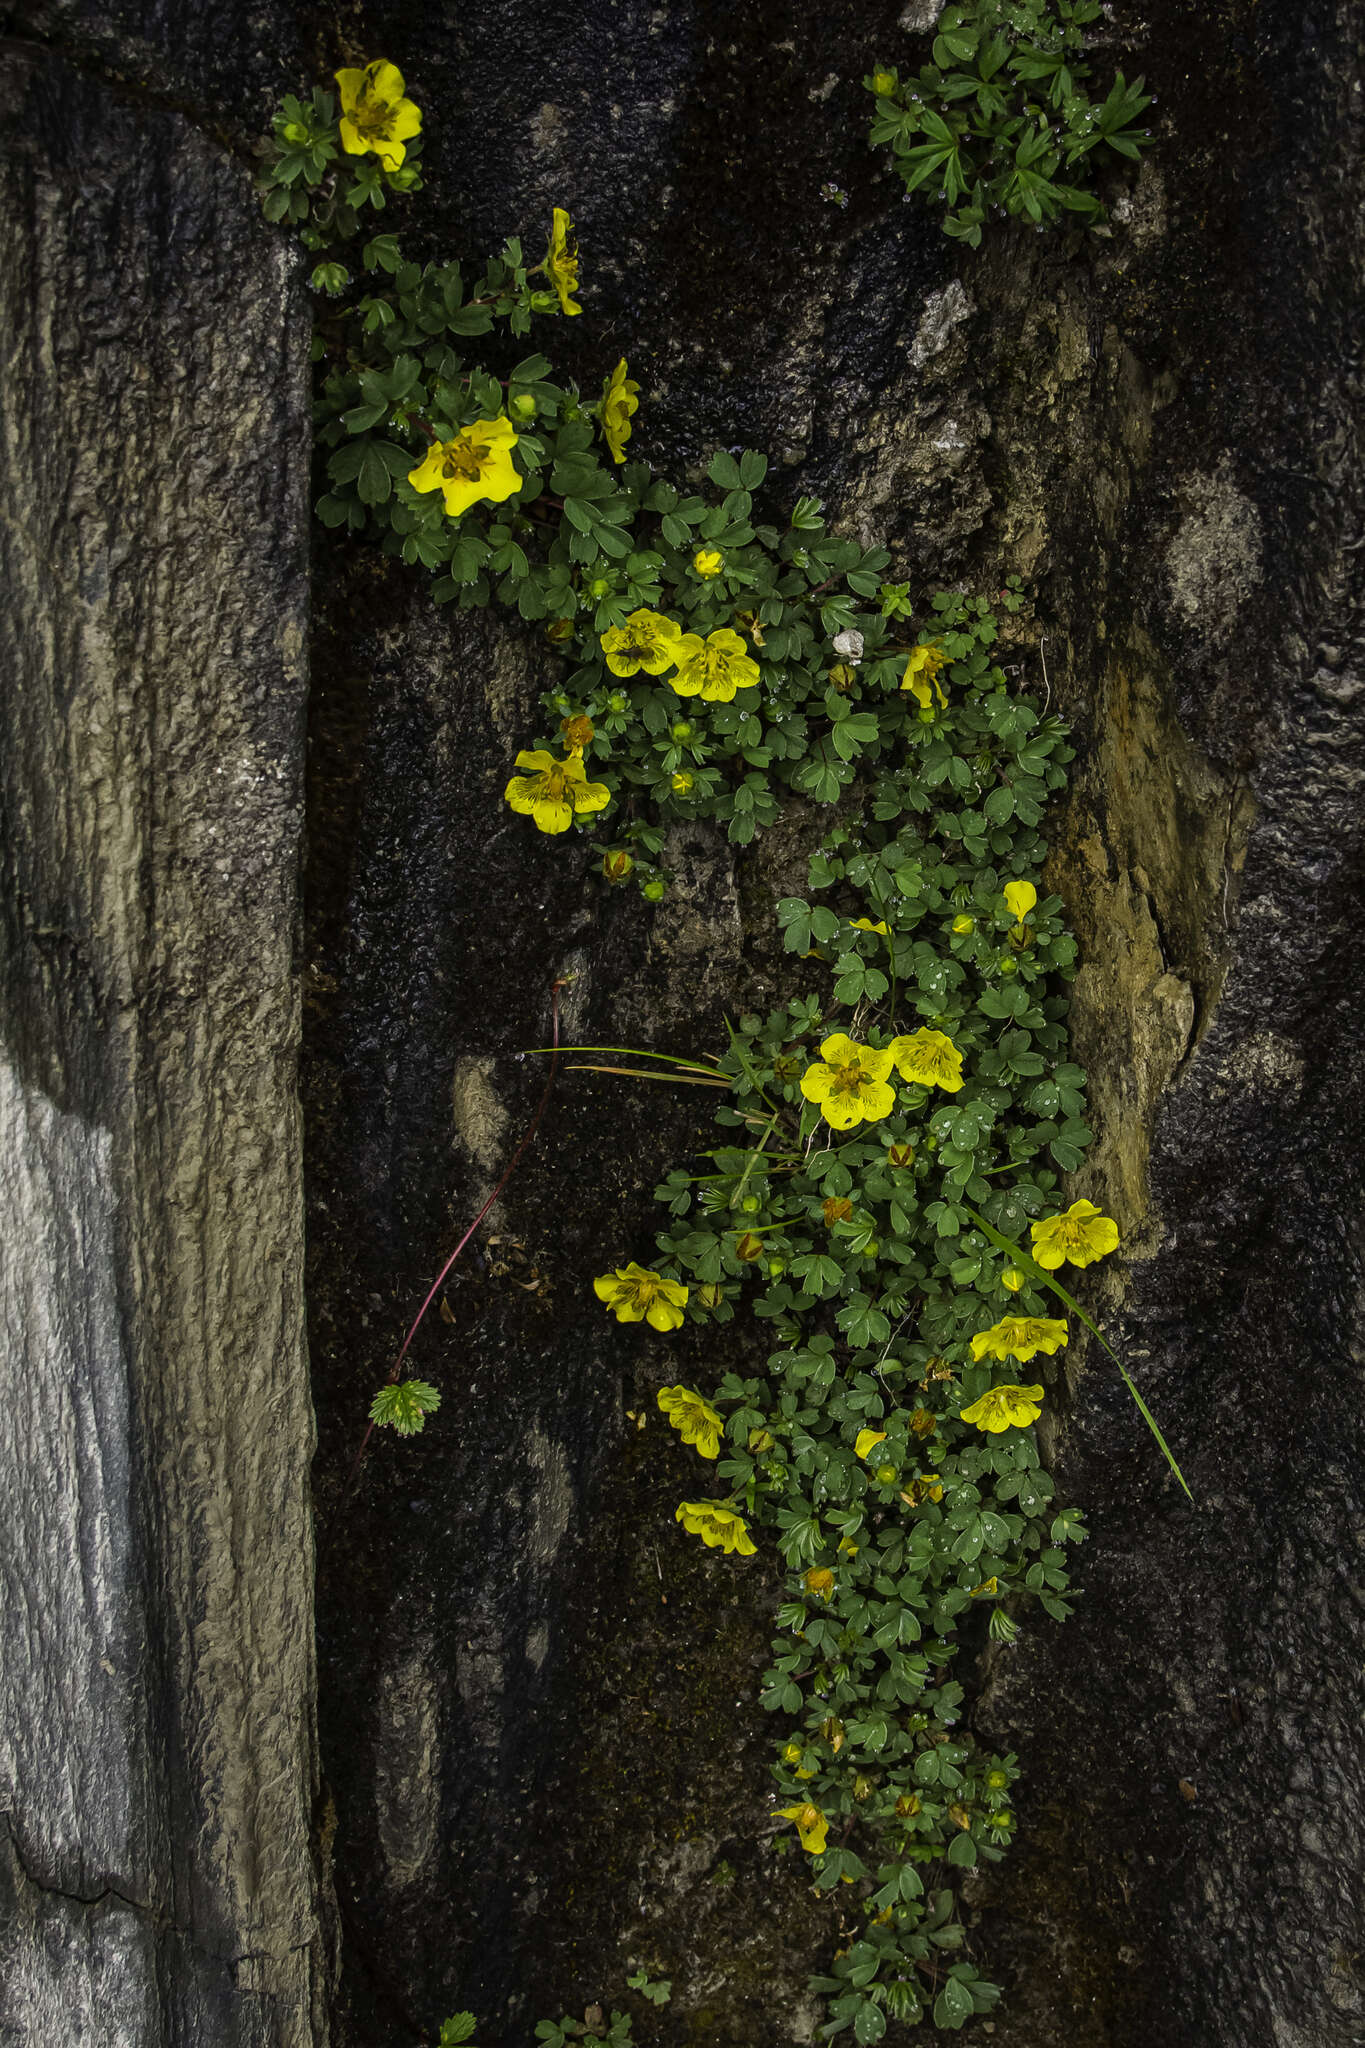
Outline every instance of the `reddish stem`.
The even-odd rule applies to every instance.
[[[559,995],[566,982],[557,979],[552,985],[552,1059],[544,1090],[526,1131],[501,1178],[443,1266],[406,1334],[399,1352],[389,1371],[385,1384],[395,1383],[412,1341],[427,1311],[457,1259],[498,1199],[534,1139],[550,1098],[559,1062]],[[376,1423],[370,1420],[348,1476],[348,1486],[354,1484]]]

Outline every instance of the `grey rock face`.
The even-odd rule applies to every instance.
[[[50,51],[10,52],[0,85],[0,314],[2,787],[4,892],[0,924],[0,1119],[4,1619],[0,1640],[0,1797],[5,1820],[0,2035],[16,2044],[75,2040],[105,2048],[299,2044],[323,2038],[316,2005],[321,1949],[310,1831],[315,1774],[308,1465],[311,1426],[302,1331],[295,929],[305,642],[305,395],[291,259],[260,225],[244,171],[182,120],[80,74]]]

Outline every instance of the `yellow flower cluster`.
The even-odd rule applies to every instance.
[[[340,139],[347,154],[376,153],[384,170],[393,171],[403,166],[407,143],[421,131],[421,113],[415,104],[404,97],[404,77],[394,64],[377,59],[362,68],[343,68],[335,73],[341,99]]]
[[[1033,1256],[1039,1265],[1053,1272],[1066,1261],[1082,1268],[1107,1255],[1118,1246],[1117,1224],[1087,1200],[1081,1200],[1061,1215],[1032,1224]]]
[[[718,628],[706,636],[686,632],[663,615],[642,608],[629,615],[623,625],[606,630],[600,640],[611,673],[625,678],[642,672],[657,677],[675,668],[670,684],[679,696],[698,696],[706,702],[731,702],[739,689],[757,686],[760,677],[757,663],[746,654],[743,639],[730,628]]]
[[[619,464],[625,460],[624,450],[632,432],[631,418],[638,408],[639,384],[627,376],[627,362],[623,355],[604,383],[599,415],[603,436],[614,461]]]
[[[571,219],[566,210],[556,207],[552,215],[552,228],[543,267],[559,299],[562,312],[569,317],[581,314],[581,306],[574,302],[572,294],[579,290],[579,256]]]
[[[660,1388],[656,1398],[660,1408],[686,1444],[693,1445],[704,1458],[715,1459],[718,1455],[724,1427],[720,1414],[698,1393],[681,1385]]]
[[[707,1547],[719,1547],[728,1554],[756,1555],[756,1547],[742,1518],[731,1510],[708,1502],[683,1502],[676,1508],[675,1519],[682,1524],[687,1533],[698,1536]]]
[[[1011,1427],[1025,1427],[1033,1423],[1041,1411],[1044,1394],[1042,1385],[1023,1386],[1007,1384],[993,1388],[973,1403],[959,1411],[961,1419],[991,1434],[999,1434]]]
[[[989,1329],[973,1336],[971,1343],[973,1360],[979,1362],[984,1356],[1003,1360],[1012,1357],[1026,1363],[1040,1351],[1052,1356],[1069,1341],[1066,1320],[1029,1317],[1005,1317]]]
[[[900,687],[914,696],[921,708],[921,713],[932,717],[935,706],[945,708],[948,700],[936,677],[948,661],[948,655],[937,642],[928,642],[915,648],[908,659]]]
[[[494,420],[478,420],[465,425],[451,440],[434,442],[420,464],[408,473],[408,483],[419,492],[442,491],[446,515],[457,518],[479,499],[501,503],[521,489],[524,480],[513,464],[511,453],[518,439],[510,421],[501,416]]]
[[[664,1332],[680,1327],[684,1321],[683,1310],[688,1298],[688,1285],[647,1270],[632,1261],[627,1267],[595,1279],[593,1285],[598,1298],[624,1323],[647,1320],[651,1327]]]
[[[610,792],[604,784],[588,781],[577,748],[562,761],[543,750],[521,751],[516,757],[515,766],[529,772],[510,778],[503,795],[515,813],[530,815],[538,829],[551,835],[564,832],[578,813],[592,813],[603,809],[610,800]]]
[[[823,1853],[826,1847],[828,1827],[828,1820],[814,1804],[806,1803],[777,1810],[781,1817],[794,1821],[802,1848],[809,1854],[816,1855]]]
[[[887,1047],[879,1049],[857,1043],[844,1033],[834,1033],[821,1042],[820,1059],[805,1070],[799,1083],[802,1095],[820,1108],[822,1116],[834,1129],[845,1130],[886,1117],[895,1108],[896,1093],[889,1079],[893,1066],[905,1082],[957,1092],[963,1085],[962,1055],[943,1032],[923,1028],[912,1034],[897,1036]]]

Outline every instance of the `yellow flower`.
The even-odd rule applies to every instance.
[[[593,739],[595,730],[589,716],[580,713],[562,719],[560,725],[563,742],[571,752],[580,753]]]
[[[681,1385],[660,1388],[657,1397],[658,1405],[686,1444],[694,1445],[703,1457],[714,1460],[718,1455],[723,1427],[722,1418],[700,1394]]]
[[[720,574],[723,567],[723,556],[720,550],[712,548],[701,548],[694,554],[692,566],[697,575],[704,578],[712,578]]]
[[[779,1814],[795,1823],[802,1848],[813,1856],[823,1853],[826,1847],[828,1823],[824,1815],[812,1804],[806,1804],[778,1809]]]
[[[813,1768],[801,1768],[801,1759],[804,1753],[802,1746],[799,1742],[792,1741],[785,1745],[782,1752],[782,1759],[799,1779],[808,1779],[817,1774]]]
[[[886,1440],[886,1433],[866,1428],[858,1434],[855,1443],[855,1454],[861,1459],[866,1459],[873,1448],[878,1444]]]
[[[877,935],[888,936],[888,927],[885,920],[874,922],[866,918],[859,918],[852,921],[852,928],[864,930]]]
[[[1003,1385],[990,1390],[974,1403],[959,1411],[961,1419],[989,1433],[998,1434],[1014,1426],[1025,1427],[1033,1423],[1041,1411],[1044,1389],[1040,1386]]]
[[[530,772],[510,779],[503,794],[515,813],[530,815],[539,830],[553,835],[567,830],[576,813],[589,813],[601,810],[610,802],[610,792],[604,784],[587,781],[580,756],[575,750],[562,762],[544,750],[518,752],[515,765]]]
[[[1003,895],[1008,908],[1017,921],[1022,921],[1038,902],[1037,890],[1031,883],[1017,880],[1008,883],[1004,886]]]
[[[828,1568],[812,1568],[804,1574],[803,1583],[807,1591],[812,1597],[827,1600],[835,1587],[835,1574]]]
[[[827,1037],[820,1046],[820,1061],[807,1068],[800,1080],[800,1091],[807,1100],[819,1105],[824,1119],[835,1129],[848,1129],[863,1121],[875,1121],[889,1114],[895,1107],[895,1092],[887,1078],[892,1066],[893,1048],[880,1051],[858,1044],[840,1032]]]
[[[552,216],[552,230],[543,266],[558,296],[563,314],[575,316],[581,313],[581,306],[573,302],[572,294],[579,290],[579,259],[576,239],[569,214],[564,209],[555,207]]]
[[[1101,1213],[1090,1201],[1081,1200],[1061,1215],[1032,1224],[1033,1256],[1039,1265],[1053,1272],[1065,1261],[1083,1267],[1107,1255],[1117,1247],[1119,1237],[1116,1222]]]
[[[681,1522],[687,1533],[699,1536],[707,1547],[720,1547],[728,1554],[755,1555],[756,1548],[741,1517],[729,1509],[706,1502],[683,1502],[675,1512],[675,1520]]]
[[[942,1031],[921,1028],[912,1035],[896,1037],[891,1048],[895,1064],[904,1081],[929,1087],[937,1086],[949,1092],[957,1092],[963,1085],[962,1055]]]
[[[610,628],[600,636],[609,671],[618,676],[627,677],[642,672],[656,677],[677,663],[682,629],[666,616],[644,609],[638,609],[629,615],[622,626]]]
[[[939,672],[948,662],[948,656],[941,646],[933,641],[916,647],[909,656],[900,687],[901,691],[910,691],[924,711],[932,711],[935,701],[940,709],[946,706],[947,698],[937,679]]]
[[[340,89],[341,106],[340,135],[343,147],[350,154],[376,153],[384,170],[394,171],[402,166],[406,153],[405,144],[421,131],[421,113],[415,104],[404,97],[404,80],[394,64],[377,60],[362,68],[343,68],[334,74]]]
[[[618,463],[624,462],[624,448],[632,433],[631,417],[638,409],[639,383],[627,377],[627,363],[624,355],[604,382],[599,415],[603,435],[614,461]]]
[[[637,1322],[644,1319],[655,1329],[666,1332],[681,1326],[684,1320],[682,1310],[688,1298],[688,1286],[647,1270],[632,1261],[627,1267],[594,1279],[594,1289],[599,1299],[611,1309],[621,1322]]]
[[[971,1342],[973,1360],[978,1361],[987,1356],[1002,1360],[1013,1357],[1025,1363],[1040,1351],[1053,1355],[1069,1341],[1066,1320],[1012,1316],[1003,1318],[988,1330],[974,1335]]]
[[[512,464],[511,451],[518,439],[509,420],[501,416],[495,420],[479,420],[464,427],[449,441],[433,443],[420,464],[408,473],[408,482],[419,492],[442,490],[446,514],[457,518],[480,498],[499,503],[522,489],[523,479]]]
[[[733,699],[738,689],[758,685],[759,666],[745,651],[742,638],[730,628],[720,628],[705,637],[690,633],[682,635],[677,650],[678,673],[670,679],[672,688],[681,696],[700,695],[703,701],[727,702]]]
[[[892,70],[880,68],[871,73],[871,89],[878,97],[885,97],[894,91],[897,81],[897,73]]]

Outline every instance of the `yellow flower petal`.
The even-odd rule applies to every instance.
[[[1017,921],[1022,921],[1035,906],[1038,900],[1037,890],[1031,883],[1017,880],[1006,884],[1003,890],[1004,899],[1010,911]]]

